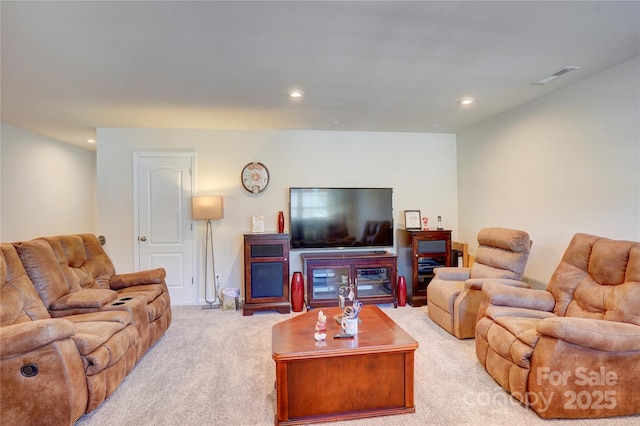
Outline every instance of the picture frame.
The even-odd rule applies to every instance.
[[[265,229],[264,219],[264,215],[255,215],[257,216],[252,216],[252,232],[255,233],[264,233]]]
[[[422,225],[421,214],[420,210],[404,210],[405,228],[407,230],[422,230]]]

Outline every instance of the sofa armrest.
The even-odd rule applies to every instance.
[[[110,289],[117,290],[138,285],[153,284],[161,284],[164,280],[166,276],[166,272],[164,268],[157,268],[157,269],[142,271],[131,273],[114,275],[110,280]]]
[[[514,287],[526,288],[530,288],[530,286],[527,282],[511,279],[490,279],[490,281]],[[484,282],[489,280],[485,278],[473,278],[465,281],[465,288],[476,290],[481,290]]]
[[[102,310],[100,311],[87,313],[68,315],[63,318],[73,323],[98,322],[118,322],[127,325],[132,323],[132,318],[130,313],[125,310]]]
[[[82,308],[92,308],[97,309],[102,307],[117,299],[118,295],[115,291],[106,289],[84,289],[66,295],[55,301],[48,307],[53,311],[58,311]]]
[[[484,282],[482,289],[485,298],[490,305],[499,306],[505,306],[530,309],[549,312],[553,311],[555,304],[555,300],[552,294],[544,290],[537,290],[526,288],[515,287],[502,284],[493,280],[488,280]]]
[[[610,352],[623,351],[640,351],[640,326],[632,324],[612,321],[582,318],[564,317],[556,317],[542,320],[537,326],[537,333],[559,339],[573,344],[592,349]]]
[[[38,348],[58,340],[69,338],[77,332],[74,324],[64,319],[45,319],[4,326],[0,327],[0,358],[7,358],[28,353]]]
[[[486,309],[485,316],[495,320],[502,317],[536,318],[541,319],[547,318],[556,317],[555,313],[544,311],[524,308],[520,308],[500,306],[492,306]]]
[[[470,276],[470,268],[454,267],[441,267],[437,268],[434,268],[434,279],[437,279],[449,281],[463,281],[467,280]]]

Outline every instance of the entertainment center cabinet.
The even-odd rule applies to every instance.
[[[325,307],[333,307],[338,306],[339,301],[338,297],[341,293],[347,300],[350,289],[352,289],[356,300],[366,304],[392,303],[397,306],[396,286],[397,272],[397,255],[384,251],[365,251],[361,252],[338,253],[334,252],[320,253],[301,253],[306,281],[306,304],[308,308]]]
[[[407,288],[407,301],[411,306],[418,307],[427,303],[427,287],[434,275],[433,269],[439,267],[452,266],[451,245],[451,230],[430,230],[426,231],[397,229],[397,243],[399,275],[405,276]]]
[[[243,316],[251,315],[256,311],[277,311],[281,313],[290,313],[289,290],[288,282],[289,276],[289,234],[280,234],[257,233],[253,234],[244,234],[244,270],[245,300],[243,308]]]

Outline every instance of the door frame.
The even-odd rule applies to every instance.
[[[139,172],[139,160],[146,157],[163,158],[190,158],[190,170],[191,198],[196,192],[195,179],[196,151],[136,151],[133,155],[133,232],[132,238],[134,262],[134,271],[140,271],[140,253],[138,241],[139,231],[139,223],[138,219],[139,211],[139,180],[138,176]],[[196,282],[197,270],[197,260],[198,256],[197,247],[197,234],[193,228],[193,219],[191,222],[192,234],[196,236],[192,239],[192,243],[191,276],[192,283],[195,288],[192,303],[195,304],[200,298],[200,290]]]

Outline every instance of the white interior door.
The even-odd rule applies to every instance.
[[[194,245],[194,234],[190,212],[191,210],[193,155],[181,156],[171,156],[137,155],[137,227],[136,231],[138,269],[143,270],[164,267],[167,273],[166,281],[173,304],[181,305],[194,304],[198,287],[193,283]]]

